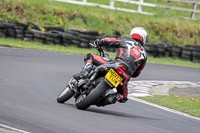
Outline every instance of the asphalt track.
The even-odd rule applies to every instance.
[[[34,133],[200,133],[200,121],[162,110],[145,104],[130,100],[125,104],[117,104],[110,106],[98,108],[94,106],[85,111],[77,110],[74,104],[74,99],[64,104],[58,104],[56,101],[57,96],[65,86],[68,81],[74,73],[78,72],[83,64],[83,56],[77,55],[59,53],[45,52],[33,50],[29,50],[8,48],[0,48],[0,124],[6,125],[26,131]],[[140,78],[134,80],[165,80],[188,81],[199,81],[200,69],[162,65],[148,63]]]

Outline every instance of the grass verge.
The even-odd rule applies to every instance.
[[[7,38],[0,38],[0,46],[16,47],[20,48],[33,49],[49,51],[60,52],[67,53],[80,54],[84,55],[87,53],[97,53],[97,50],[93,49],[90,49],[78,48],[74,46],[66,46],[68,47],[57,45],[47,45],[37,42],[31,42]],[[158,58],[148,57],[148,62],[151,63],[167,64],[170,65],[182,66],[189,67],[200,68],[200,63],[195,63],[188,61],[184,61],[179,59],[165,58]],[[111,58],[115,58],[116,54],[116,53],[109,52],[105,52],[109,54]]]
[[[191,97],[187,97],[176,95],[172,95],[166,96],[154,95],[156,96],[139,97],[139,98],[147,101],[150,102],[163,106],[165,106],[172,109],[179,111],[195,116],[200,117],[200,99],[198,98]]]
[[[200,14],[196,12],[195,16],[197,19],[196,21],[192,20],[185,20],[178,17],[179,16],[191,16],[188,12],[170,10],[169,14],[176,17],[164,17],[165,10],[160,8],[156,8],[144,7],[141,9],[144,11],[151,12],[156,14],[155,16],[151,16],[134,13],[122,12],[118,11],[114,11],[107,9],[103,9],[98,7],[94,7],[77,5],[61,2],[48,2],[48,0],[0,0],[0,21],[18,22],[25,23],[29,22],[33,22],[41,28],[44,26],[56,26],[63,27],[66,29],[74,29],[82,31],[89,30],[96,30],[101,33],[105,33],[112,36],[112,30],[117,30],[124,36],[128,36],[131,29],[136,26],[140,26],[145,27],[148,33],[148,39],[149,43],[166,43],[179,45],[184,46],[188,44],[200,44],[199,32],[200,34]],[[116,2],[115,5],[119,7],[138,10],[136,9],[139,8],[135,5],[120,2]],[[147,2],[166,5],[166,0],[144,0]],[[177,3],[172,2],[176,5],[173,6],[192,8],[192,4],[184,3]],[[109,0],[88,0],[88,2],[92,2],[105,4],[109,5]],[[199,6],[196,7],[199,9]]]

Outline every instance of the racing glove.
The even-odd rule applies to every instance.
[[[102,49],[100,45],[101,44],[101,40],[97,39],[93,42],[92,46],[93,46],[99,51],[103,50]]]

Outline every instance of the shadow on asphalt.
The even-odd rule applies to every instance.
[[[120,117],[132,118],[136,119],[140,119],[153,120],[161,120],[159,119],[158,119],[147,117],[136,115],[128,113],[116,111],[114,110],[110,110],[94,107],[90,107],[86,110],[81,110],[83,111],[95,113],[107,115],[110,115]],[[68,105],[67,106],[72,108],[78,110],[75,105],[75,104],[68,103],[64,103],[64,105]],[[80,109],[79,111],[81,111]]]
[[[120,117],[132,118],[136,119],[140,119],[153,120],[160,120],[158,119],[152,118],[140,116],[127,113],[123,112],[121,112],[113,110],[109,110],[97,108],[96,108],[91,107],[87,109],[87,111],[95,113],[103,114],[115,116]]]

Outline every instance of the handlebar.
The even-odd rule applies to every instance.
[[[102,55],[104,58],[104,51],[102,47],[98,48],[100,49],[96,49],[99,51],[101,57]]]
[[[102,47],[99,45],[98,47],[96,44],[90,43],[89,44],[97,49],[101,57],[102,55],[104,58],[104,51]]]

